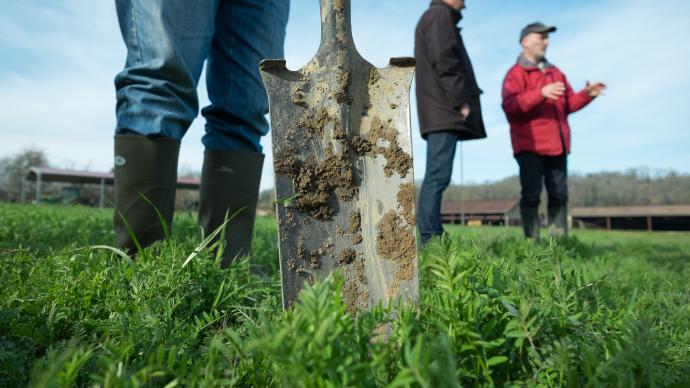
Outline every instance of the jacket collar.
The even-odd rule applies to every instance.
[[[450,6],[442,0],[432,0],[430,7],[435,6],[440,6],[447,7],[452,13],[454,24],[456,24],[462,19],[462,15],[460,11],[456,10]]]
[[[537,64],[528,59],[521,53],[518,57],[517,64],[527,70],[539,70],[544,71],[549,68],[554,67],[545,57]]]

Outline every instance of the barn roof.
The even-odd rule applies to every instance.
[[[31,181],[36,181],[40,174],[41,180],[45,182],[62,182],[82,184],[100,184],[102,180],[107,185],[113,185],[113,173],[109,173],[85,171],[58,169],[43,167],[31,167],[25,179]],[[200,181],[198,179],[181,177],[177,182],[178,188],[185,189],[198,189]]]

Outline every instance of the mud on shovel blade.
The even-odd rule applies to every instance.
[[[343,294],[350,313],[376,305],[405,300],[414,303],[418,297],[418,266],[415,233],[414,184],[411,149],[409,94],[414,68],[413,58],[393,58],[385,69],[376,68],[361,57],[354,46],[350,25],[350,0],[321,0],[321,43],[316,56],[301,70],[289,71],[284,60],[266,60],[261,63],[261,72],[269,96],[279,229],[279,247],[283,305],[288,307],[306,283],[322,279],[340,267],[345,279]]]

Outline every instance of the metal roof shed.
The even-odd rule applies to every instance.
[[[36,203],[40,203],[42,184],[44,182],[56,182],[82,184],[100,184],[100,194],[99,207],[103,207],[105,200],[105,186],[113,186],[113,173],[108,173],[70,170],[49,168],[45,167],[31,167],[25,179],[27,181],[36,181]],[[178,178],[177,189],[185,189],[198,190],[200,182],[198,179],[188,178]],[[25,203],[25,195],[26,185],[22,184],[21,197],[21,201]]]

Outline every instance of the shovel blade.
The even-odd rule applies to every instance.
[[[261,71],[269,98],[273,147],[283,305],[287,308],[307,282],[318,281],[340,268],[345,279],[343,295],[350,313],[379,304],[387,305],[398,300],[416,302],[418,295],[417,249],[415,234],[415,195],[412,159],[409,94],[414,68],[413,58],[393,58],[386,68],[376,68],[361,57],[352,42],[349,0],[321,0],[322,28],[321,45],[315,57],[299,71],[288,71],[283,60],[266,60],[261,63]]]

